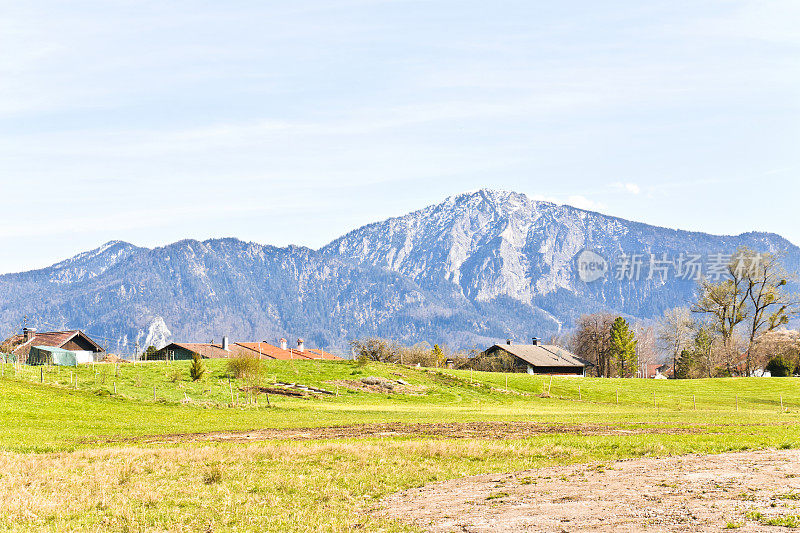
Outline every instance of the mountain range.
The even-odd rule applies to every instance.
[[[110,351],[126,354],[150,344],[160,346],[169,341],[207,341],[227,335],[236,340],[267,340],[301,337],[310,345],[344,352],[350,339],[379,335],[405,342],[445,343],[454,347],[480,347],[508,338],[545,337],[571,329],[580,314],[605,310],[644,321],[658,316],[667,308],[690,303],[697,285],[689,265],[701,265],[704,275],[713,275],[715,265],[741,246],[781,255],[787,271],[800,272],[800,248],[776,234],[751,232],[730,237],[662,228],[530,198],[514,192],[481,190],[447,198],[444,202],[398,217],[360,227],[317,250],[299,246],[277,247],[232,239],[185,240],[151,250],[117,240],[43,269],[0,276],[0,333],[17,332],[24,321],[42,330],[81,328]],[[602,277],[587,281],[576,265],[587,252],[605,261]]]

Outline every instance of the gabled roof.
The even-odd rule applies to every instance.
[[[240,346],[253,351],[259,354],[264,358],[283,360],[300,359],[310,359],[304,352],[302,352],[292,349],[285,350],[265,342],[237,342],[236,345]]]
[[[591,363],[580,358],[560,347],[552,345],[495,344],[487,352],[497,348],[505,351],[523,360],[532,366],[537,367],[585,367],[592,366]]]
[[[44,332],[36,332],[31,339],[26,342],[23,334],[16,334],[5,340],[2,344],[10,349],[12,354],[19,356],[25,359],[29,353],[31,347],[38,346],[61,348],[66,344],[77,337],[81,338],[93,346],[95,352],[102,352],[105,350],[96,343],[84,333],[79,330],[66,330],[68,331]]]
[[[344,359],[331,353],[325,351],[321,349],[310,349],[306,348],[304,353],[309,357],[313,359],[334,360],[342,360]]]
[[[182,348],[190,352],[199,354],[202,358],[227,358],[233,355],[238,355],[241,353],[251,353],[247,348],[234,344],[230,346],[230,351],[224,350],[221,345],[209,343],[190,343],[174,342],[158,351],[167,350],[172,346]]]
[[[293,349],[284,350],[267,342],[237,342],[229,344],[229,351],[225,351],[220,344],[206,343],[192,343],[174,342],[158,351],[169,350],[170,346],[179,347],[205,358],[226,358],[239,355],[259,355],[261,359],[294,360],[322,359],[329,360],[341,360],[341,358],[330,353],[317,349],[307,349],[303,352]]]

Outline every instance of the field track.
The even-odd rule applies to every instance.
[[[225,431],[160,435],[123,439],[107,439],[105,443],[135,442],[151,444],[193,442],[253,442],[267,440],[299,440],[365,438],[423,437],[490,439],[502,438],[507,439],[516,439],[549,434],[568,434],[586,436],[595,436],[657,434],[686,434],[711,433],[715,431],[700,427],[641,427],[630,429],[591,424],[548,424],[517,422],[488,422],[446,423],[380,423],[308,428],[276,429],[263,429],[247,431]]]
[[[380,515],[414,522],[425,530],[433,532],[546,531],[593,531],[598,532],[673,531],[678,532],[719,531],[725,527],[742,531],[786,531],[785,525],[800,527],[798,504],[800,497],[800,450],[762,450],[732,453],[626,460],[605,464],[574,465],[503,474],[480,475],[432,484],[394,494],[384,499]]]

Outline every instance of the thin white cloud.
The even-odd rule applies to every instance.
[[[616,182],[612,184],[612,187],[618,190],[623,191],[635,195],[641,194],[641,188],[638,184],[631,182]]]

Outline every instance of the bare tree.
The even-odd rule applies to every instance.
[[[750,310],[745,322],[747,339],[746,364],[746,374],[749,375],[753,369],[752,360],[753,347],[758,337],[788,323],[791,317],[799,313],[797,295],[786,294],[785,289],[787,282],[787,274],[775,256],[771,254],[758,254],[748,249],[741,249],[740,253],[746,261],[746,273],[744,279],[746,285],[745,298]]]
[[[575,354],[595,365],[595,371],[598,377],[610,377],[614,370],[610,356],[611,334],[611,327],[615,318],[612,314],[605,313],[598,313],[587,315],[582,315],[578,321],[577,330],[574,336],[572,348]]]
[[[400,356],[396,344],[387,340],[374,337],[361,340],[352,340],[350,344],[357,358],[381,362],[394,363],[400,362]]]
[[[692,312],[703,315],[708,318],[709,323],[715,332],[719,334],[723,343],[728,344],[731,340],[736,327],[746,318],[746,292],[743,286],[743,281],[741,277],[737,277],[714,283],[706,279],[700,280],[700,291],[698,300],[691,308]]]
[[[691,310],[708,317],[715,332],[720,335],[721,344],[717,350],[725,361],[730,373],[743,373],[748,376],[753,370],[753,349],[758,337],[788,323],[791,317],[800,311],[797,296],[786,293],[787,276],[775,255],[758,253],[743,246],[732,257],[727,269],[728,278],[717,283],[701,280],[698,300]],[[743,331],[745,339],[744,347],[740,348],[737,337]],[[743,371],[739,362],[743,350],[745,354]]]
[[[656,332],[653,326],[647,325],[640,323],[636,323],[634,327],[635,336],[637,340],[636,350],[637,354],[638,364],[642,377],[646,378],[647,374],[646,370],[649,365],[658,362],[657,337]]]
[[[800,333],[793,331],[778,330],[759,335],[756,339],[751,349],[752,364],[756,367],[764,368],[771,358],[779,357],[792,362],[796,365],[800,365]]]
[[[689,309],[685,307],[679,307],[666,310],[663,316],[656,327],[656,338],[657,346],[671,357],[674,371],[682,351],[689,348],[693,342],[695,333],[697,328],[695,322]]]

